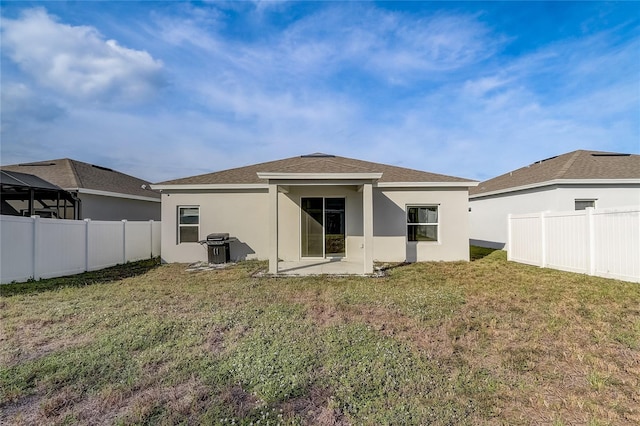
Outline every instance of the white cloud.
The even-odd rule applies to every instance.
[[[7,55],[25,72],[34,78],[41,85],[71,98],[79,100],[129,102],[139,102],[147,99],[163,86],[162,63],[145,51],[130,49],[120,45],[114,40],[106,40],[95,28],[86,26],[73,26],[62,24],[41,8],[25,10],[16,20],[2,18],[2,46]]]

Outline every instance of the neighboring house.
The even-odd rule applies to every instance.
[[[0,170],[0,211],[1,215],[24,216],[30,216],[37,215],[47,218],[70,219],[77,219],[79,200],[67,191],[40,178],[30,174]]]
[[[89,218],[95,220],[160,220],[160,194],[150,189],[150,183],[140,179],[107,168],[70,159],[59,159],[47,161],[9,165],[0,167],[3,171],[31,174],[60,187],[69,192],[80,201],[77,219]]]
[[[278,261],[324,260],[328,259],[361,262],[364,273],[372,273],[374,260],[392,262],[438,260],[469,260],[468,189],[478,183],[470,180],[324,154],[311,154],[154,184],[153,188],[162,192],[162,257],[165,262],[207,261],[207,250],[197,242],[211,233],[227,233],[238,239],[230,244],[231,259],[269,259],[270,273],[278,273]]]
[[[591,207],[600,209],[607,208],[640,206],[640,155],[579,150],[540,161],[481,183],[470,191],[470,212],[471,244],[495,248],[504,248],[507,240],[507,214],[532,213],[546,211],[560,211],[579,210]]]

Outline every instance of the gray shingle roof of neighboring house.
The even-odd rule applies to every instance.
[[[265,179],[260,179],[256,173],[382,173],[382,177],[377,182],[449,182],[453,183],[464,182],[476,182],[471,180],[388,165],[331,155],[316,153],[242,167],[189,177],[162,182],[156,185],[188,185],[229,184],[255,184],[266,183]]]
[[[579,150],[536,162],[530,165],[488,180],[480,183],[477,187],[470,189],[470,197],[501,191],[559,180],[595,180],[640,179],[640,155],[596,151]]]
[[[65,158],[38,162],[9,165],[0,167],[3,170],[31,174],[39,177],[69,191],[84,189],[160,199],[160,194],[149,189],[150,183],[141,179],[107,168],[71,159]]]

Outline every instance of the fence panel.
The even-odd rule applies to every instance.
[[[124,263],[124,255],[123,222],[113,221],[87,221],[87,225],[89,234],[87,246],[89,258],[87,268],[89,272]]]
[[[546,236],[545,240],[546,246],[546,265],[552,268],[573,272],[586,272],[588,267],[589,260],[588,255],[589,246],[588,235],[587,217],[584,211],[573,211],[569,212],[562,212],[546,213],[544,217],[546,222],[545,225]]]
[[[621,209],[588,210],[571,212],[547,212],[538,214],[510,215],[508,221],[509,236],[508,259],[519,262],[557,269],[635,282],[640,282],[640,208],[625,208]]]
[[[82,221],[17,217],[0,215],[0,283],[21,282],[31,279],[50,278],[101,269],[130,261],[140,260],[160,255],[160,235],[161,223],[152,221],[144,222],[134,222]]]
[[[47,219],[35,219],[40,222],[39,229],[35,226],[37,234],[35,239],[37,260],[34,279],[47,278],[74,274],[84,272],[86,263],[85,253],[86,229],[84,222],[71,220]]]
[[[0,283],[9,283],[13,281],[24,281],[33,276],[34,236],[34,228],[33,219],[29,218],[13,216],[2,216],[0,223]]]
[[[593,211],[594,233],[594,248],[595,256],[594,269],[596,275],[633,281],[637,281],[640,276],[640,211]]]
[[[530,214],[526,215],[510,216],[510,231],[508,247],[508,259],[518,262],[530,264],[538,266],[542,266],[542,241],[540,237],[542,230],[542,224],[539,214]]]
[[[125,222],[126,228],[125,234],[126,238],[126,261],[134,261],[151,258],[152,254],[152,226],[150,222]]]

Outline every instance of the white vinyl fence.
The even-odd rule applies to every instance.
[[[31,279],[51,278],[96,270],[128,262],[152,258],[160,255],[160,222],[150,221],[92,221],[88,219],[81,221],[0,215],[0,283],[21,282]]]
[[[508,259],[512,261],[562,270],[640,283],[640,208],[608,209],[598,210],[590,208],[580,211],[558,212],[547,212],[528,214],[508,215]]]

